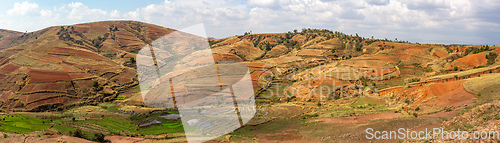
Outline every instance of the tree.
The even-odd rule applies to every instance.
[[[76,129],[78,130],[75,130],[75,132],[73,132],[72,136],[80,138],[83,138],[84,137],[83,133],[80,129]]]
[[[105,140],[105,135],[101,133],[95,133],[94,136],[94,140],[98,142],[104,142]]]
[[[97,88],[99,85],[98,81],[94,81],[92,85],[93,87]]]
[[[131,63],[135,63],[136,62],[134,58],[132,57],[131,56],[129,60]]]

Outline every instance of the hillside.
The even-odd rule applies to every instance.
[[[164,48],[155,58],[154,65],[160,67],[176,65],[156,72],[163,74],[159,81],[173,78],[171,88],[183,94],[176,94],[180,103],[186,103],[217,91],[221,85],[217,85],[217,89],[206,92],[203,81],[210,78],[208,72],[215,67],[203,66],[186,73],[190,76],[177,76],[185,73],[171,71],[199,66],[211,62],[211,57],[216,61],[238,61],[247,65],[250,71],[255,97],[256,108],[240,106],[242,112],[255,113],[242,127],[228,134],[212,140],[224,142],[247,142],[251,140],[261,142],[287,141],[294,142],[369,142],[364,133],[368,127],[377,130],[396,130],[401,127],[416,130],[435,127],[472,130],[481,129],[495,129],[499,118],[489,113],[496,112],[500,91],[500,68],[499,59],[500,47],[485,45],[452,45],[412,43],[405,41],[367,38],[335,31],[315,29],[294,30],[286,33],[262,34],[246,34],[219,39],[208,39],[209,49],[204,38],[155,25],[132,21],[104,21],[91,23],[50,27],[38,31],[25,33],[0,29],[0,132],[4,137],[2,141],[20,141],[45,142],[68,141],[84,142],[88,140],[97,141],[104,138],[115,142],[138,141],[185,142],[187,137],[184,133],[188,124],[180,119],[179,111],[174,108],[164,108],[165,98],[156,93],[172,92],[159,87],[148,91],[158,96],[142,100],[136,62],[152,58],[139,54],[144,47]],[[237,82],[247,68],[228,67],[221,64],[217,72],[230,78],[229,83]],[[243,100],[232,97],[230,102]],[[383,140],[390,142],[400,142],[403,140]],[[471,117],[480,117],[468,123]],[[421,140],[405,140],[416,143]]]
[[[289,92],[288,98],[293,96],[302,101],[313,99],[320,100],[319,92],[331,99],[347,95],[337,91],[345,89],[344,93],[355,93],[360,95],[377,94],[379,90],[391,87],[405,86],[412,82],[430,79],[435,76],[497,65],[499,47],[475,45],[435,45],[366,38],[350,35],[335,31],[312,29],[303,29],[299,33],[296,29],[292,32],[271,34],[248,34],[220,39],[209,39],[210,44],[215,60],[244,61],[250,67],[256,97],[265,99],[275,96],[284,100],[283,93]],[[134,58],[139,50],[146,45],[175,30],[154,25],[131,21],[105,21],[101,22],[51,27],[36,32],[24,33],[5,30],[0,31],[0,46],[0,76],[1,80],[0,103],[3,111],[41,111],[65,108],[69,106],[115,100],[119,96],[135,103],[143,101],[138,94],[129,92],[131,88],[138,84]],[[187,50],[177,49],[178,54],[185,55]],[[319,91],[323,87],[328,87],[329,91]]]
[[[124,91],[138,84],[135,68],[132,61],[138,51],[148,43],[175,30],[154,25],[131,21],[106,21],[102,22],[50,27],[39,31],[24,33],[2,30],[0,41],[0,76],[1,80],[0,87],[0,104],[3,111],[42,111],[65,108],[76,105],[109,101],[113,99]]]

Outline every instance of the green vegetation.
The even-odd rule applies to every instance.
[[[184,132],[181,120],[168,120],[158,117],[163,114],[179,114],[176,112],[170,112],[162,111],[157,113],[144,115],[140,114],[136,116],[120,115],[116,115],[118,110],[110,111],[111,108],[116,108],[116,103],[102,103],[98,105],[102,108],[87,108],[93,106],[85,106],[76,109],[81,110],[102,110],[92,112],[92,114],[96,114],[98,115],[77,114],[72,109],[59,115],[37,116],[35,117],[22,114],[8,115],[4,115],[0,116],[0,131],[12,133],[27,133],[35,131],[46,130],[50,132],[52,130],[60,134],[64,134],[93,141],[101,142],[105,142],[105,136],[109,134],[115,135],[132,136],[136,136],[140,134],[147,135],[157,135],[162,134]],[[144,123],[149,122],[154,119],[159,120],[162,124],[158,126],[154,126],[139,128],[138,125]],[[107,114],[116,114],[112,116],[107,116]],[[85,121],[81,119],[85,117]],[[129,133],[122,132],[124,131]]]
[[[93,86],[95,91],[99,91],[103,90],[103,87],[99,85],[98,81],[93,81],[92,87]]]
[[[0,116],[0,118],[4,119],[0,122],[0,130],[6,132],[19,133],[23,133],[32,132],[38,130],[44,130],[49,128],[50,126],[50,120],[45,119],[41,119],[20,114],[15,114],[17,115],[6,115]]]

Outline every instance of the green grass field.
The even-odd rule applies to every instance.
[[[25,115],[19,114],[15,114],[17,115],[6,115],[0,116],[1,121],[0,122],[0,130],[7,132],[17,133],[21,133],[32,132],[37,130],[41,130],[48,129],[51,125],[49,124],[51,120],[36,118]]]
[[[50,116],[44,117],[37,117],[20,114],[0,115],[0,131],[12,133],[27,133],[35,131],[41,131],[45,130],[50,132],[55,131],[64,134],[68,134],[78,129],[82,130],[85,135],[90,137],[95,133],[100,132],[106,134],[124,135],[128,136],[137,135],[155,135],[184,132],[183,126],[181,120],[168,120],[158,117],[163,113],[158,113],[135,116],[124,114],[118,114],[118,105],[114,103],[102,103],[98,105],[100,110],[94,110],[92,115],[85,112],[79,112],[82,110],[89,110],[90,106],[77,108],[69,111],[61,112],[61,116],[57,117]],[[160,125],[143,128],[138,127],[139,124],[151,121],[151,120],[155,119],[163,123]],[[166,112],[162,114],[179,114],[176,112]],[[121,115],[119,116],[109,116],[112,115]]]

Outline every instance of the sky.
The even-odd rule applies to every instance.
[[[246,32],[259,33],[280,33],[305,28],[327,29],[353,35],[357,34],[364,37],[395,39],[413,42],[436,44],[457,44],[500,45],[500,0],[485,0],[481,1],[463,0],[167,0],[163,1],[157,0],[89,0],[83,1],[61,0],[44,1],[40,0],[19,1],[13,0],[4,0],[0,6],[0,29],[5,29],[26,32],[36,31],[51,26],[65,25],[110,20],[133,20],[150,23],[173,29],[181,29],[202,23],[205,25],[206,32],[208,37],[223,38],[236,35],[241,35]]]

